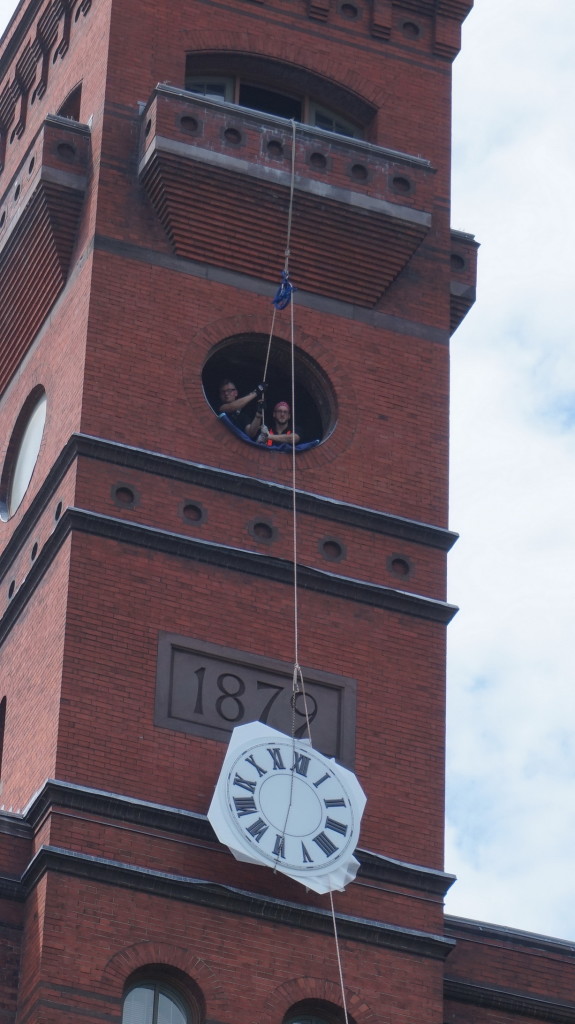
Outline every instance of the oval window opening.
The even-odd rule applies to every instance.
[[[219,344],[206,361],[202,374],[204,393],[209,404],[217,415],[221,410],[220,387],[223,381],[232,381],[240,397],[249,394],[263,379],[268,343],[267,335],[253,333],[233,336]],[[311,357],[296,347],[294,354],[294,384],[295,400],[292,420],[295,431],[305,444],[323,442],[334,429],[336,418],[336,404],[334,392],[325,373]],[[266,380],[268,386],[265,395],[265,422],[271,428],[273,411],[277,403],[286,402],[291,405],[292,394],[291,381],[291,345],[283,339],[273,338],[271,347]],[[257,406],[255,398],[246,408],[248,413],[255,414]]]
[[[0,486],[0,516],[5,520],[11,517],[18,509],[25,495],[32,477],[39,453],[45,425],[47,400],[45,392],[36,390],[29,397],[18,418],[9,444]]]

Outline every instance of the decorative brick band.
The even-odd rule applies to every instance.
[[[111,884],[138,891],[272,922],[276,926],[294,927],[330,935],[334,932],[331,911],[282,900],[198,879],[169,874],[55,847],[42,846],[21,879],[25,890],[28,894],[47,873],[53,872],[89,880],[91,884]],[[454,941],[439,935],[404,928],[373,920],[346,915],[337,915],[338,934],[341,938],[437,960],[444,960],[455,945]]]
[[[74,433],[54,463],[45,480],[0,557],[0,579],[4,575],[28,539],[44,509],[52,498],[68,469],[75,459],[82,456],[194,485],[255,500],[270,507],[292,509],[292,492],[289,486],[247,476],[86,435]],[[338,501],[306,491],[297,491],[297,506],[300,511],[331,522],[366,530],[448,552],[459,535],[444,528],[392,515],[365,507]]]
[[[508,1013],[512,1013],[558,1024],[575,1024],[575,1003],[551,1000],[545,997],[506,989],[500,987],[459,980],[452,977],[446,977],[444,984],[444,999]]]
[[[12,599],[0,623],[0,643],[7,636],[67,537],[74,532],[86,533],[113,541],[133,545],[166,554],[253,575],[293,587],[293,566],[291,561],[226,545],[205,541],[77,508],[68,508],[62,515],[54,531],[43,547],[26,578]],[[300,588],[400,614],[405,614],[447,625],[458,611],[456,607],[445,602],[372,583],[334,574],[301,564],[298,569],[298,580]]]
[[[205,815],[182,809],[160,805],[126,796],[50,779],[33,798],[21,816],[0,813],[0,831],[31,840],[35,831],[49,813],[52,807],[56,806],[165,832],[171,835],[184,835],[205,842],[218,842]],[[427,892],[443,897],[455,880],[453,875],[416,865],[395,860],[367,850],[357,849],[355,853],[361,864],[360,877],[404,888]]]

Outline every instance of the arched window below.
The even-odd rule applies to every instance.
[[[192,979],[180,970],[165,964],[147,964],[139,969],[128,979],[125,990],[122,1014],[122,1024],[201,1024],[205,1019],[205,1004],[202,992]]]
[[[294,1005],[284,1018],[283,1024],[345,1024],[345,1015],[343,1009],[327,1001],[316,999],[311,1000],[304,1000]],[[349,1024],[354,1024],[353,1019],[348,1015]]]
[[[351,137],[363,137],[363,129],[334,110],[320,105],[311,97],[304,95],[293,95],[260,85],[248,83],[235,77],[224,76],[220,77],[190,76],[186,81],[186,90],[215,99],[219,99],[262,112],[308,124],[339,134]]]
[[[171,988],[163,983],[151,983],[139,984],[129,990],[125,997],[123,1007],[122,1024],[194,1024],[198,1020],[197,1016],[193,1016],[180,995]]]

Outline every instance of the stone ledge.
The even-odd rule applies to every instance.
[[[55,847],[45,846],[40,848],[21,879],[25,894],[29,894],[47,873],[54,872],[103,884],[109,884],[194,904],[269,921],[275,924],[305,929],[325,934],[333,934],[332,912],[242,890],[197,879],[165,873]],[[439,935],[399,927],[368,919],[339,914],[337,918],[338,934],[341,938],[437,960],[444,960],[454,946],[454,941]]]

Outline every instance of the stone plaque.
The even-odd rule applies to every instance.
[[[296,736],[306,738],[307,732],[303,693],[297,695],[292,709],[292,665],[283,662],[173,634],[159,633],[155,725],[227,742],[234,726],[257,720],[291,735],[293,721]],[[355,746],[355,680],[313,669],[303,669],[307,706],[313,744],[319,751],[348,765],[353,765]]]

